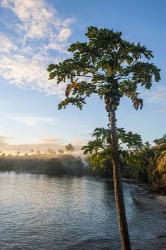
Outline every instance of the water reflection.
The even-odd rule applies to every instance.
[[[112,183],[111,181],[98,178],[62,178],[48,177],[44,175],[18,174],[12,173],[1,173],[0,178],[0,249],[55,249],[59,250],[64,249],[119,249],[119,239],[115,211]],[[163,231],[166,225],[157,213],[160,208],[153,199],[147,202],[146,196],[138,205],[134,196],[130,195],[133,190],[134,186],[124,183],[126,208],[132,240],[136,240],[153,236],[158,230]],[[159,229],[153,225],[160,223]]]

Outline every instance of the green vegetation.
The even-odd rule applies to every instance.
[[[95,27],[89,27],[86,34],[87,42],[77,42],[72,44],[68,50],[71,54],[71,58],[65,60],[57,64],[51,64],[48,68],[50,79],[54,79],[56,77],[58,84],[66,82],[67,84],[65,94],[65,98],[59,105],[59,109],[64,108],[69,104],[75,105],[81,109],[86,102],[86,98],[95,94],[100,97],[104,101],[109,120],[109,142],[111,149],[111,155],[113,174],[116,207],[121,239],[122,250],[131,250],[124,204],[120,167],[121,163],[118,145],[118,141],[116,123],[116,111],[120,103],[120,99],[124,96],[128,97],[133,102],[133,107],[137,110],[143,106],[143,100],[139,97],[138,86],[142,86],[149,90],[153,81],[160,81],[160,70],[151,62],[147,62],[153,58],[152,51],[147,49],[139,43],[137,44],[126,41],[122,38],[121,32],[115,32],[111,30],[103,28],[99,29]]]
[[[162,138],[154,140],[154,145],[151,145],[147,142],[143,143],[140,135],[131,132],[127,132],[122,128],[117,130],[117,132],[119,143],[118,149],[121,161],[121,166],[122,176],[127,178],[131,178],[141,182],[145,182],[149,184],[152,190],[161,192],[166,194],[166,139],[165,134]],[[112,173],[111,148],[109,144],[109,130],[102,128],[96,128],[92,134],[93,140],[89,141],[82,149],[87,156],[87,160],[94,173],[104,176],[108,176],[112,177]]]
[[[82,149],[85,155],[88,155],[87,160],[89,163],[94,172],[96,172],[101,175],[108,176],[112,176],[113,172],[112,166],[111,155],[112,147],[110,147],[110,131],[109,129],[101,128],[96,128],[92,134],[93,140],[89,141],[86,145],[82,147]],[[131,132],[127,132],[122,128],[118,128],[117,130],[117,134],[119,142],[118,147],[118,151],[121,159],[122,161],[122,155],[123,155],[128,152],[128,153],[138,149],[142,147],[143,143],[142,142],[141,136],[135,133],[135,134]],[[121,161],[121,169],[123,165]]]

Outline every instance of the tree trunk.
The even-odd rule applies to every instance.
[[[122,250],[131,250],[130,240],[128,230],[126,215],[124,202],[123,193],[122,183],[121,178],[120,163],[120,159],[118,151],[118,141],[116,125],[116,120],[115,111],[111,110],[109,114],[109,118],[111,133],[111,141],[113,170],[114,194],[115,192],[115,201],[117,213],[117,218],[119,226],[121,242]]]

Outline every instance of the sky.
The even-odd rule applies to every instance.
[[[117,114],[118,122],[118,127],[123,127],[127,130],[131,130],[141,135],[144,141],[152,141],[166,133],[166,59],[165,55],[166,47],[166,35],[165,31],[166,17],[165,13],[166,5],[166,0],[138,0],[134,1],[130,0],[106,0],[102,1],[98,0],[85,1],[79,0],[28,0],[24,1],[20,0],[0,0],[0,107],[0,145],[32,144],[55,143],[61,145],[72,142],[73,144],[82,145],[91,137],[91,133],[95,127],[106,127],[108,122],[103,103],[96,97],[90,98],[82,112],[74,107],[68,107],[67,109],[59,111],[57,107],[58,103],[62,100],[64,92],[64,85],[57,86],[56,80],[48,81],[47,66],[51,63],[56,63],[70,56],[67,52],[67,48],[72,42],[79,41],[85,41],[85,33],[88,26],[106,27],[118,31],[122,31],[124,38],[129,41],[140,42],[153,51],[155,57],[153,61],[161,70],[161,81],[154,84],[150,91],[141,91],[144,101],[144,107],[140,112],[133,109],[130,101],[126,99],[122,99],[120,107]]]

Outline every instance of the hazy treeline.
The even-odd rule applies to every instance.
[[[68,175],[73,176],[71,175],[77,176],[88,175],[90,174],[90,170],[87,166],[86,168],[80,157],[75,157],[71,155],[67,154],[68,155],[60,155],[56,157],[48,158],[49,157],[35,156],[1,156],[0,159],[0,171],[7,171],[24,172],[40,174],[55,175],[59,176]]]
[[[2,153],[0,157],[0,171],[8,171],[23,172],[61,176],[65,175],[74,176],[93,175],[97,176],[112,177],[111,149],[108,143],[108,131],[105,129],[96,129],[93,134],[94,140],[89,142],[83,149],[84,153],[87,154],[86,160],[87,164],[85,164],[81,157],[77,157],[70,154],[62,154],[57,155],[52,152],[48,155],[37,154],[29,155],[28,154],[22,155],[6,155]],[[165,134],[162,138],[154,140],[154,144],[150,146],[149,142],[143,143],[140,135],[127,132],[122,129],[118,129],[118,135],[120,143],[119,150],[121,158],[122,176],[128,178],[143,182],[149,183],[152,189],[161,192],[166,193],[166,138]]]

